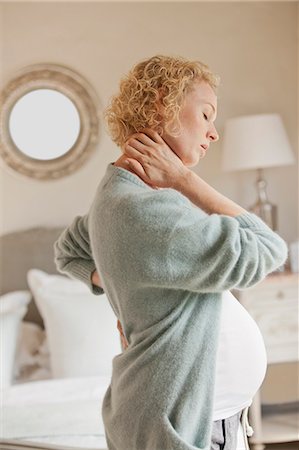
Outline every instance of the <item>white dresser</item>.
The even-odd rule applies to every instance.
[[[298,324],[299,320],[298,311],[298,274],[289,272],[272,274],[255,286],[244,291],[234,290],[232,292],[255,320],[263,336],[267,353],[268,365],[295,362],[299,362],[298,339]],[[291,410],[287,408],[282,408],[277,405],[277,414],[275,410],[275,404],[270,414],[262,414],[261,397],[262,385],[260,391],[258,391],[249,410],[249,420],[254,430],[254,434],[249,440],[251,450],[263,450],[266,444],[299,441],[299,411],[295,409]],[[273,386],[273,390],[284,390],[283,382],[281,386]],[[266,375],[263,385],[268,380]],[[295,403],[299,398],[294,398]],[[288,383],[287,378],[284,382]]]

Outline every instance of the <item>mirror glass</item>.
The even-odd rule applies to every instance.
[[[99,141],[100,119],[101,112],[100,101],[97,93],[87,80],[79,73],[68,67],[56,64],[35,64],[20,69],[14,76],[10,78],[0,93],[0,162],[4,168],[18,175],[26,176],[40,181],[47,180],[55,180],[73,173],[82,167],[96,150]]]
[[[9,130],[12,139],[17,148],[27,156],[40,160],[48,160],[57,158],[67,153],[77,140],[80,130],[80,117],[77,109],[73,102],[65,95],[53,89],[36,89],[22,96],[15,104],[11,112],[9,119]]]

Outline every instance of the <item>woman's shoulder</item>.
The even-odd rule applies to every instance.
[[[172,188],[152,188],[136,175],[120,167],[109,164],[106,175],[98,189],[96,196],[97,198],[95,203],[104,205],[106,213],[108,209],[118,216],[119,220],[130,219],[131,224],[135,220],[139,222],[146,221],[163,220],[166,222],[181,217],[185,214],[189,216],[194,214],[197,216],[204,217],[208,214],[193,204],[189,199],[176,189]]]

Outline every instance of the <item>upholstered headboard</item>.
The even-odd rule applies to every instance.
[[[4,294],[11,291],[18,290],[29,290],[26,277],[28,270],[32,268],[43,270],[50,274],[58,274],[54,261],[54,243],[65,227],[37,227],[14,232],[0,236],[0,263],[1,269],[0,290],[0,294]],[[38,324],[43,326],[43,321],[32,298],[29,306],[28,311],[24,319]]]

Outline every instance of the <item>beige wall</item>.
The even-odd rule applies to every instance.
[[[136,61],[157,53],[176,54],[203,60],[221,77],[222,83],[219,91],[217,127],[221,137],[226,118],[243,114],[266,113],[276,112],[282,115],[294,152],[298,153],[298,116],[297,112],[298,74],[297,60],[298,56],[298,2],[240,2],[110,3],[17,3],[1,3],[1,10],[3,23],[1,40],[2,52],[0,81],[6,82],[16,70],[26,65],[43,62],[63,63],[82,73],[93,85],[101,99],[102,105],[106,105],[109,98],[117,89],[119,79]],[[68,225],[75,215],[87,212],[95,190],[105,171],[106,165],[118,157],[119,152],[103,129],[99,146],[93,156],[80,170],[60,180],[41,182],[18,175],[0,167],[1,187],[5,194],[1,210],[2,216],[0,234],[39,225]],[[289,242],[297,238],[298,166],[265,170],[269,185],[268,192],[271,201],[279,206],[279,233]],[[226,174],[220,171],[221,139],[211,147],[207,156],[194,170],[217,189],[246,208],[255,201],[255,173],[250,171]]]

